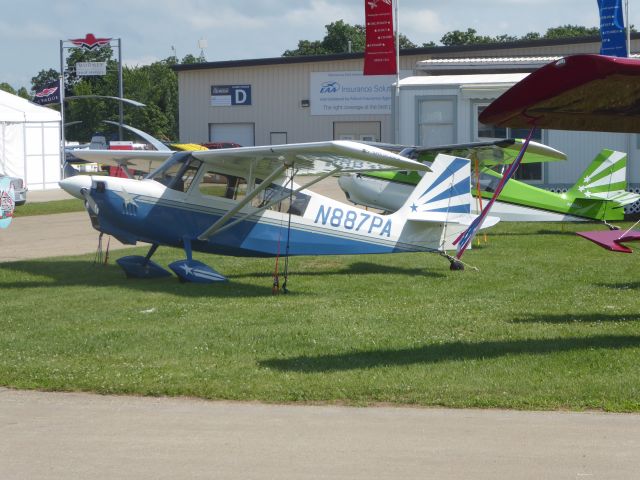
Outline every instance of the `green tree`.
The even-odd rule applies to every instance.
[[[325,55],[333,52],[328,52],[323,46],[321,41],[300,40],[298,43],[298,48],[294,50],[287,50],[281,55],[285,57],[298,56],[302,56]]]
[[[549,28],[543,37],[548,39],[565,38],[588,36],[597,36],[601,33],[598,27],[588,27],[573,25],[564,25],[557,27]]]
[[[325,26],[327,31],[326,35],[322,41],[322,45],[325,50],[331,53],[344,53],[349,51],[349,45],[351,42],[351,51],[356,52],[364,51],[365,45],[365,28],[361,25],[350,25],[341,20],[337,21]]]
[[[360,25],[352,25],[345,23],[342,19],[325,26],[327,32],[325,36],[322,40],[299,40],[297,49],[291,50],[286,50],[282,56],[307,56],[333,54],[344,53],[349,51],[349,44],[352,52],[364,52],[366,43],[366,31],[364,26]],[[417,48],[417,45],[410,41],[404,34],[399,34],[400,49]],[[436,45],[432,43],[424,46],[433,46]]]
[[[299,40],[297,50],[288,50],[283,53],[284,56],[318,55],[344,53],[349,51],[349,44],[351,41],[351,51],[363,51],[365,43],[365,34],[364,27],[360,25],[353,26],[346,23],[342,19],[325,26],[326,30],[326,34],[322,41]]]
[[[17,95],[21,97],[22,98],[29,100],[32,100],[32,97],[29,93],[25,87],[20,87],[17,92]]]
[[[31,78],[31,91],[35,93],[43,88],[48,84],[53,81],[59,80],[60,75],[58,71],[54,69],[49,69],[47,70],[41,70],[36,76]]]
[[[205,60],[201,57],[197,57],[192,54],[189,54],[185,55],[180,63],[183,64],[190,64],[203,63]],[[165,62],[169,62],[174,57],[170,57],[165,60]]]
[[[446,33],[440,40],[441,44],[445,46],[456,46],[463,45],[482,44],[491,43],[493,39],[490,37],[477,35],[477,31],[469,27],[466,32],[456,30]]]
[[[2,90],[4,91],[15,95],[17,93],[15,89],[9,84],[5,82],[1,82],[3,83],[0,83],[0,90]]]

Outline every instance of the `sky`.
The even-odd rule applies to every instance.
[[[42,70],[60,68],[60,41],[84,37],[89,32],[96,36],[121,39],[123,63],[128,66],[145,65],[168,57],[175,53],[179,59],[188,54],[200,56],[199,40],[205,40],[207,45],[203,50],[206,61],[215,61],[279,57],[286,49],[296,49],[299,40],[322,40],[326,33],[326,25],[341,19],[350,24],[364,24],[364,0],[235,0],[231,1],[181,0],[111,0],[107,1],[67,0],[31,0],[24,3],[11,2],[14,7],[2,9],[0,20],[0,83],[5,82],[17,89],[23,86],[30,90],[30,80]],[[494,36],[504,34],[520,36],[530,32],[544,33],[548,28],[568,24],[591,27],[599,24],[596,0],[398,0],[400,31],[416,44],[432,41],[438,44],[444,33],[473,28],[481,35]],[[631,24],[640,25],[640,6],[636,8],[630,0]]]

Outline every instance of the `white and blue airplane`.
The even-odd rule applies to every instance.
[[[142,180],[100,176],[75,176],[61,181],[60,186],[69,193],[84,200],[94,228],[127,244],[148,243],[152,245],[146,256],[128,256],[116,260],[129,277],[148,278],[171,275],[168,271],[151,261],[151,257],[160,245],[184,248],[187,258],[168,265],[181,280],[205,283],[227,280],[224,276],[192,257],[192,251],[251,257],[275,257],[281,254],[298,255],[374,254],[408,252],[437,252],[449,258],[453,270],[463,266],[445,252],[454,249],[452,242],[477,216],[470,214],[471,202],[470,160],[440,154],[430,168],[418,162],[372,146],[350,141],[321,142],[185,152],[177,152]],[[419,170],[425,174],[405,203],[396,213],[385,215],[351,206],[310,191],[309,187],[327,177],[344,173],[373,170]],[[300,187],[293,180],[304,175],[314,176]],[[487,217],[484,228],[497,223],[497,217]]]

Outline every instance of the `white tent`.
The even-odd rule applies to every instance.
[[[0,90],[0,172],[10,176],[22,178],[29,190],[41,190],[53,188],[58,188],[61,172],[60,138],[61,120],[60,113],[52,109],[37,105],[22,98]]]

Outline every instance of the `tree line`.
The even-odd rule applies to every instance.
[[[180,60],[173,55],[149,65],[123,68],[124,97],[146,104],[141,108],[124,105],[124,123],[145,131],[158,138],[169,141],[178,140],[178,84],[176,72],[171,67],[177,64],[201,63],[205,59],[189,54]],[[101,95],[106,96],[118,96],[118,67],[111,47],[107,45],[93,50],[71,48],[66,59],[65,78],[65,96]],[[94,133],[111,129],[104,124],[104,120],[118,121],[118,102],[100,99],[66,101],[65,110],[66,138],[87,142]],[[348,52],[363,52],[365,48],[365,27],[361,25],[351,25],[340,20],[325,26],[327,35],[321,40],[299,40],[297,48],[283,52],[283,57],[334,54]],[[548,29],[544,34],[531,32],[519,37],[509,35],[487,36],[479,35],[475,29],[469,28],[465,31],[455,30],[444,34],[440,40],[440,46],[453,46],[498,43],[532,40],[592,36],[599,35],[599,28],[568,25]],[[16,90],[6,82],[0,83],[1,89],[31,100],[34,94],[52,81],[58,80],[60,74],[56,69],[41,70],[31,81],[31,91],[22,86]],[[103,76],[78,76],[75,71],[76,62],[107,62],[107,74]],[[399,38],[400,48],[405,49],[439,46],[432,42],[417,45],[401,34]]]

